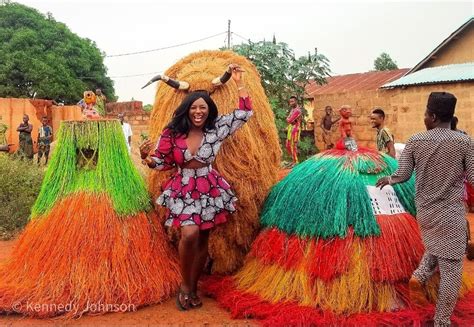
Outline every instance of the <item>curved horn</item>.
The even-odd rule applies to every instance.
[[[164,82],[168,85],[176,89],[183,90],[188,90],[190,86],[188,85],[190,84],[184,81],[177,81],[169,78],[168,76],[164,75],[157,75],[151,79],[147,84],[142,87],[142,89],[155,82],[160,80]]]
[[[224,74],[221,76],[217,77],[212,80],[212,84],[215,86],[219,86],[224,84],[231,78],[232,74],[226,70]]]

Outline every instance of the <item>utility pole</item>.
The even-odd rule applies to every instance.
[[[230,45],[231,33],[230,28],[231,24],[231,20],[228,20],[228,24],[227,37],[227,48],[230,49]]]

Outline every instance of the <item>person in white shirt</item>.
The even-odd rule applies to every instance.
[[[124,120],[124,113],[120,113],[119,115],[118,113],[118,118],[120,121],[124,135],[126,143],[129,153],[131,153],[131,139],[133,134],[132,131],[130,124],[126,123]]]
[[[396,143],[394,144],[395,152],[395,157],[398,161],[405,147],[405,144],[401,143]]]

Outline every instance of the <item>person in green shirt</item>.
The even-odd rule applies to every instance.
[[[372,112],[370,120],[371,120],[372,127],[377,129],[376,142],[377,150],[385,153],[395,158],[396,154],[394,143],[394,139],[393,135],[389,129],[384,126],[385,120],[385,112],[380,108],[375,108]]]

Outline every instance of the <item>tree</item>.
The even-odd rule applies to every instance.
[[[375,59],[374,64],[374,69],[378,71],[381,71],[398,69],[398,67],[395,61],[393,61],[391,57],[387,53],[383,52]]]
[[[283,148],[285,142],[287,125],[286,118],[288,114],[288,98],[293,95],[297,96],[300,102],[304,102],[305,93],[305,89],[308,84],[313,81],[321,85],[325,83],[330,72],[328,59],[324,55],[315,53],[307,56],[296,58],[293,50],[289,48],[287,44],[282,42],[277,43],[274,37],[272,42],[262,41],[256,43],[249,41],[249,43],[234,46],[232,50],[246,57],[254,63],[258,70],[261,76],[262,84],[269,99],[274,112],[277,128],[279,132],[280,142]],[[300,159],[303,160],[310,155],[315,153],[314,141],[313,137],[305,137],[301,139],[300,148]]]
[[[82,38],[71,32],[65,24],[55,21],[51,13],[45,16],[34,9],[15,3],[8,3],[0,7],[0,97],[32,97],[48,99],[53,99],[59,102],[75,103],[82,98],[83,91],[101,88],[104,94],[112,101],[116,99],[112,81],[107,75],[107,70],[103,62],[103,54],[92,40]]]

